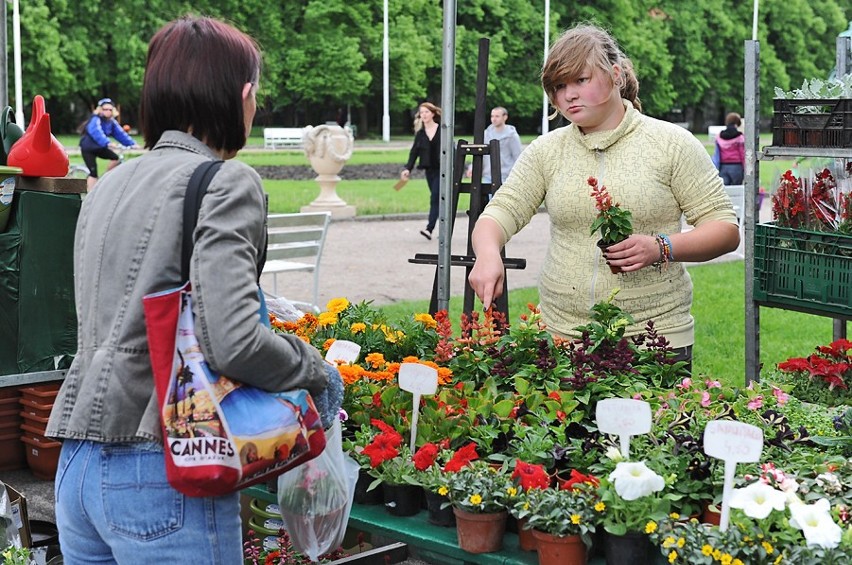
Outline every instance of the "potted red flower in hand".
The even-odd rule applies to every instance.
[[[596,217],[591,226],[590,234],[592,235],[599,231],[602,238],[597,243],[600,248],[604,249],[627,238],[633,233],[632,218],[631,212],[620,207],[620,203],[613,203],[612,197],[604,186],[598,184],[598,180],[594,177],[589,177],[587,182],[592,189],[591,195],[595,200],[595,206],[598,212]],[[621,272],[618,267],[610,267],[613,273]]]

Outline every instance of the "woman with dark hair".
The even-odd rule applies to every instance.
[[[402,181],[407,181],[410,176],[410,172],[414,167],[415,161],[419,159],[418,168],[424,170],[430,194],[430,208],[426,228],[420,232],[427,240],[431,240],[433,231],[438,219],[440,195],[440,161],[441,153],[440,124],[441,109],[433,104],[425,101],[419,106],[417,118],[415,120],[415,138],[410,152],[408,161],[400,176]]]
[[[327,426],[336,415],[343,389],[339,374],[311,347],[294,336],[273,333],[259,323],[258,262],[265,245],[265,200],[260,179],[253,169],[231,158],[244,146],[255,112],[261,57],[255,41],[232,26],[210,18],[187,16],[164,25],[150,42],[141,99],[141,122],[147,153],[115,169],[83,203],[75,237],[75,293],[78,318],[78,350],[56,400],[46,435],[63,440],[56,480],[56,516],[64,563],[242,563],[239,493],[216,497],[190,498],[173,489],[167,482],[157,399],[152,374],[142,306],[144,295],[181,286],[181,230],[184,196],[190,176],[204,162],[224,160],[201,203],[190,268],[197,338],[206,359],[215,369],[233,379],[273,392],[303,387],[313,394]]]

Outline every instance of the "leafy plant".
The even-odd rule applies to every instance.
[[[447,490],[446,494],[453,506],[465,511],[475,513],[492,513],[506,510],[512,498],[518,494],[518,488],[513,485],[505,466],[497,468],[482,460],[472,462],[458,471],[447,475]]]
[[[778,87],[774,88],[775,97],[781,99],[827,99],[852,98],[852,72],[837,79],[831,80],[822,80],[818,78],[808,79],[804,80],[801,88],[785,91]],[[799,109],[803,112],[817,112],[824,111],[817,106],[804,106]]]
[[[601,512],[594,508],[601,508],[593,485],[576,485],[570,489],[547,488],[543,489],[531,489],[520,495],[514,506],[514,513],[518,519],[527,519],[527,527],[556,536],[580,535],[587,546],[591,546],[591,534],[595,532]]]
[[[619,203],[613,203],[612,197],[603,185],[598,186],[598,180],[594,177],[588,177],[587,182],[592,189],[591,195],[595,200],[595,206],[598,212],[596,217],[591,226],[590,235],[600,231],[601,241],[604,246],[615,244],[627,238],[633,233],[632,218],[632,213],[621,207]]]
[[[32,555],[30,549],[21,547],[9,546],[0,553],[0,558],[2,556],[4,565],[30,565],[32,562]]]

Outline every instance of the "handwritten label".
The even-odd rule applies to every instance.
[[[599,430],[603,433],[614,434],[624,436],[644,434],[650,432],[652,422],[650,405],[644,401],[629,399],[613,398],[598,401],[596,409],[596,419]]]
[[[398,378],[399,386],[404,390],[421,395],[432,395],[436,393],[438,382],[438,374],[436,369],[419,363],[401,363]]]
[[[724,420],[714,420],[707,423],[704,433],[704,450],[706,454],[718,459],[735,462],[759,462],[763,447],[763,431],[758,427],[741,422]]]
[[[346,340],[335,340],[331,345],[326,353],[325,360],[334,365],[341,363],[350,364],[356,362],[360,354],[361,346],[356,343]]]

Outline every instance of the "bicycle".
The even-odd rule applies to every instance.
[[[70,164],[68,173],[66,174],[66,178],[87,179],[90,174],[89,168],[83,163],[79,164]],[[120,146],[113,149],[119,157],[115,166],[118,166],[126,161],[125,152],[127,148],[123,146]],[[106,170],[108,170],[115,167],[110,167]]]

